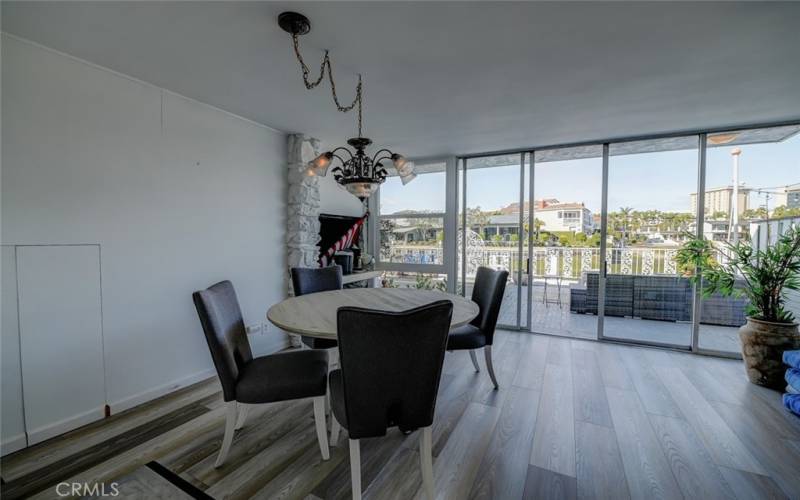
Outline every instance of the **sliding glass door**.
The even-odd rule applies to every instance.
[[[662,139],[614,143],[609,146],[606,223],[607,237],[603,332],[603,338],[642,343],[690,348],[692,343],[693,284],[684,274],[691,271],[677,267],[676,256],[681,244],[692,236],[697,224],[697,207],[692,204],[692,194],[696,192],[698,177],[698,136],[688,136]]]
[[[704,221],[701,234],[712,243],[716,261],[725,263],[730,254],[728,245],[743,242],[754,249],[766,250],[790,227],[800,225],[800,126],[787,126],[732,131],[708,135],[705,163],[705,187],[703,191]],[[729,355],[741,352],[738,328],[746,322],[746,297],[726,297],[718,294],[701,297],[698,312],[698,350]],[[800,319],[800,292],[786,290],[786,307]],[[744,287],[743,277],[736,281],[736,288]]]
[[[446,212],[454,220],[453,266],[446,271],[455,281],[451,289],[469,296],[478,266],[509,270],[509,279],[501,310],[501,327],[579,338],[595,338],[685,349],[713,354],[737,356],[740,351],[737,329],[745,320],[747,301],[741,296],[704,295],[691,278],[697,270],[680,265],[679,250],[691,238],[702,237],[712,243],[717,263],[728,260],[728,244],[743,242],[755,249],[766,249],[790,227],[800,225],[800,179],[797,160],[800,156],[800,123],[761,128],[660,137],[561,147],[548,147],[505,154],[458,158]],[[787,307],[800,318],[800,294],[787,293]]]
[[[467,296],[471,295],[477,268],[482,266],[509,271],[509,277],[501,307],[498,325],[515,329],[526,326],[527,310],[526,291],[523,291],[523,263],[525,210],[525,177],[521,154],[472,158],[461,161],[459,167],[459,226],[457,246],[458,274],[458,290]]]
[[[602,189],[602,145],[535,151],[531,172],[533,183],[533,202],[530,208],[530,221],[527,225],[532,232],[529,256],[529,275],[522,281],[530,287],[530,329],[534,332],[593,339],[597,337],[598,292],[600,263],[600,224]]]

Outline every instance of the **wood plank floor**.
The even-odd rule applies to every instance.
[[[668,351],[522,333],[498,332],[494,346],[496,370],[501,389],[494,391],[485,370],[475,374],[467,352],[448,353],[439,390],[433,434],[434,471],[438,498],[448,499],[595,498],[623,499],[676,498],[800,498],[800,420],[781,409],[779,393],[748,384],[741,362]],[[213,498],[255,498],[342,499],[351,497],[346,438],[331,449],[331,459],[322,462],[317,444],[310,402],[292,401],[253,409],[244,428],[237,432],[226,466],[216,470],[213,465],[223,434],[224,411],[217,381],[212,379],[1,459],[2,498],[59,498],[54,487],[60,482],[119,482],[120,498],[185,498],[201,492]],[[422,499],[417,434],[405,436],[393,429],[386,437],[362,441],[362,488],[367,499]]]

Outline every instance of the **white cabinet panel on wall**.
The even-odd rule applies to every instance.
[[[99,245],[65,245],[61,246],[18,246],[16,251],[19,304],[19,322],[25,422],[29,444],[36,443],[103,417],[105,401],[101,311],[100,250]]]
[[[2,319],[2,338],[0,342],[0,352],[2,353],[0,381],[2,396],[2,413],[1,417],[2,437],[0,448],[3,456],[26,446],[26,440],[24,418],[22,403],[22,390],[17,302],[17,285],[15,251],[14,246],[2,246],[2,276],[0,280],[2,284],[2,304],[0,312]]]

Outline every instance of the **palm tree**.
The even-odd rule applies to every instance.
[[[632,207],[621,207],[620,210],[623,226],[623,247],[627,239],[628,227],[633,209]]]
[[[536,240],[539,240],[539,236],[541,228],[545,225],[544,221],[541,220],[537,218],[534,219],[534,224],[536,235]]]
[[[467,226],[471,228],[472,227],[477,226],[480,237],[485,239],[484,230],[489,221],[489,213],[481,211],[480,205],[474,208],[467,208]]]

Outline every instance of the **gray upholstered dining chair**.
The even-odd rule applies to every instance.
[[[389,312],[350,307],[338,308],[337,325],[341,368],[330,373],[330,392],[333,418],[331,434],[332,444],[336,444],[341,427],[345,428],[349,435],[352,495],[355,500],[361,498],[360,439],[386,435],[387,429],[395,426],[406,433],[420,428],[420,455],[424,489],[429,499],[433,499],[434,488],[432,464],[432,443],[431,428],[453,306],[452,302],[444,300],[402,312]]]
[[[312,398],[317,436],[323,459],[329,458],[324,404],[327,387],[328,362],[326,351],[312,350],[293,351],[253,358],[242,315],[234,288],[230,281],[223,281],[213,285],[206,290],[194,292],[193,298],[220,382],[227,409],[224,438],[214,467],[220,467],[226,460],[235,431],[243,427],[249,409],[253,405],[304,398]]]
[[[470,356],[476,372],[480,371],[475,351],[483,347],[487,369],[495,389],[499,388],[493,367],[492,356],[492,350],[493,339],[508,277],[508,270],[493,270],[486,267],[479,267],[476,276],[472,292],[472,301],[478,304],[480,311],[471,323],[452,330],[449,335],[447,350],[469,350]]]
[[[343,283],[342,268],[338,265],[321,268],[299,268],[295,267],[290,270],[292,283],[295,296],[299,296],[319,292],[335,290],[339,290],[343,288]],[[302,342],[307,346],[313,349],[325,349],[334,348],[338,345],[336,340],[322,339],[306,336],[301,336]]]

